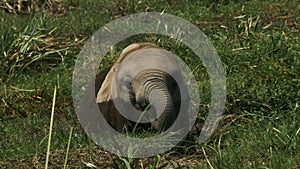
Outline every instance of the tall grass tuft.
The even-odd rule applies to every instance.
[[[29,17],[27,24],[21,32],[17,34],[14,40],[10,42],[9,41],[5,42],[11,45],[3,46],[4,53],[4,57],[0,57],[0,64],[4,69],[5,73],[11,75],[17,75],[21,73],[24,69],[28,68],[36,70],[40,69],[42,64],[47,65],[47,67],[60,64],[64,62],[64,57],[68,52],[68,50],[72,44],[68,42],[60,40],[56,35],[57,27],[49,27],[47,24],[47,15],[43,13],[36,14],[38,13],[33,12]]]

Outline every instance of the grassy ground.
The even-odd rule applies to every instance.
[[[68,158],[68,168],[87,168],[94,165],[100,168],[190,168],[300,168],[300,114],[300,74],[300,5],[295,1],[221,1],[208,0],[201,2],[195,1],[103,1],[91,0],[87,1],[73,0],[56,1],[48,0],[44,6],[34,2],[35,8],[24,5],[23,9],[15,2],[9,0],[9,4],[0,2],[0,67],[0,94],[1,98],[0,107],[0,168],[41,168],[45,165],[50,118],[54,86],[57,86],[57,91],[53,129],[49,163],[49,168],[63,168],[70,131],[74,127]],[[227,99],[225,112],[218,128],[212,137],[202,145],[186,144],[184,148],[175,149],[165,154],[146,159],[134,159],[122,158],[103,151],[87,137],[81,128],[73,109],[71,93],[72,75],[76,56],[88,38],[96,31],[107,23],[121,16],[144,11],[160,11],[182,17],[198,26],[209,38],[217,50],[225,67],[227,79]],[[143,38],[176,52],[195,69],[197,79],[201,80],[202,105],[199,114],[206,114],[209,101],[209,84],[205,68],[191,58],[187,49],[175,48],[168,38],[151,35]],[[113,60],[108,58],[103,67]],[[120,52],[117,46],[116,53]]]

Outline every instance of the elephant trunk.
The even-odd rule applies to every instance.
[[[150,109],[151,117],[155,117],[151,123],[151,127],[158,131],[165,130],[169,128],[177,118],[177,114],[175,108],[174,101],[172,95],[170,91],[170,86],[173,82],[168,81],[166,77],[167,75],[163,72],[156,70],[150,70],[152,71],[147,70],[145,73],[141,72],[138,75],[133,81],[132,85],[135,95],[136,102],[140,107],[143,111],[149,103],[151,105]]]
[[[176,118],[175,113],[174,104],[172,98],[172,97],[169,92],[167,87],[165,86],[162,88],[163,85],[156,84],[158,85],[156,89],[152,89],[150,92],[149,96],[149,100],[152,106],[154,107],[156,114],[157,119],[151,123],[153,128],[156,130],[163,130],[167,129],[172,125]]]

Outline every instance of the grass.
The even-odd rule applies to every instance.
[[[0,67],[0,99],[0,164],[2,168],[41,168],[45,166],[51,115],[52,102],[54,86],[57,86],[55,108],[48,168],[61,168],[66,165],[70,168],[83,168],[95,166],[102,168],[161,168],[169,166],[175,168],[300,168],[300,128],[299,124],[300,88],[300,38],[299,34],[300,6],[296,1],[247,1],[207,0],[200,2],[178,1],[95,1],[63,0],[51,8],[45,7],[36,12],[18,11],[9,11],[2,2],[0,12]],[[182,17],[198,26],[208,37],[217,50],[225,68],[227,80],[227,98],[225,112],[219,126],[212,137],[201,145],[194,144],[192,139],[198,136],[196,126],[186,142],[168,153],[146,159],[132,159],[121,157],[105,152],[90,140],[81,128],[73,109],[71,93],[71,82],[75,58],[86,41],[92,34],[107,23],[124,15],[146,11],[154,11],[167,13]],[[192,59],[193,53],[183,45],[179,45],[170,38],[157,35],[141,35],[129,39],[117,45],[100,68],[104,68],[115,59],[122,48],[132,41],[144,39],[170,50],[180,56],[194,71],[200,87],[201,102],[199,122],[207,113],[210,100],[210,87],[205,67],[201,65],[201,61]]]

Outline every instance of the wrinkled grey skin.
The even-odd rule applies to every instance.
[[[166,129],[170,127],[176,119],[179,111],[180,105],[180,97],[180,92],[175,80],[169,75],[164,72],[160,71],[156,69],[148,69],[141,72],[132,80],[130,94],[131,102],[138,110],[143,111],[149,103],[153,108],[152,110],[150,107],[150,112],[153,113],[154,117],[157,117],[156,111],[163,112],[160,116],[151,123],[152,128],[158,131]],[[162,105],[165,105],[165,109],[162,108]]]
[[[117,131],[122,132],[135,124],[131,121],[138,121],[136,120],[129,120],[119,113],[120,110],[127,115],[134,114],[136,112],[140,114],[148,107],[147,113],[140,123],[145,123],[150,124],[151,128],[157,131],[164,131],[171,127],[178,115],[181,108],[186,113],[180,118],[184,118],[188,119],[187,107],[189,100],[188,96],[181,96],[179,85],[183,86],[184,93],[187,93],[186,85],[182,77],[181,71],[177,61],[170,52],[150,44],[145,44],[134,44],[125,49],[116,63],[98,74],[96,78],[96,83],[97,101],[101,112],[109,124]],[[116,108],[115,104],[119,105],[120,109]],[[128,108],[128,106],[133,107],[135,110]],[[182,99],[184,104],[180,104]],[[177,80],[177,82],[175,81],[174,76]],[[116,101],[113,103],[113,98]]]

